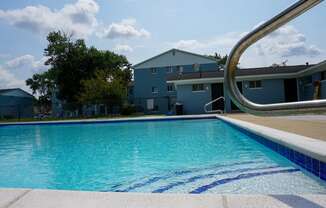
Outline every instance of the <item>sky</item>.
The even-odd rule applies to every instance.
[[[177,0],[56,0],[12,0],[10,1],[0,1],[0,88],[9,88],[20,87],[29,91],[24,81],[35,73],[40,73],[48,69],[44,64],[43,50],[47,46],[46,35],[52,30],[61,30],[73,34],[75,38],[84,38],[88,46],[94,46],[100,49],[113,51],[126,56],[131,63],[135,64],[172,48],[177,48],[205,55],[213,54],[216,52],[223,55],[228,54],[236,42],[247,33],[257,26],[297,1],[294,0]],[[280,64],[286,61],[287,65],[311,63],[317,63],[326,59],[326,26],[326,2],[324,2],[258,42],[245,52],[240,61],[240,68],[269,66],[275,63]]]

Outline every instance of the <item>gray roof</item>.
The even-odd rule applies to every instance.
[[[310,67],[315,66],[313,65],[294,65],[292,66],[288,66],[268,67],[254,68],[238,69],[236,72],[236,76],[249,76],[260,75],[281,74],[296,73],[304,70]],[[172,74],[167,76],[167,80],[169,81],[176,80],[187,80],[191,79],[210,78],[221,78],[225,75],[223,70],[215,70],[217,71],[203,72],[195,72],[179,74]]]
[[[0,89],[0,95],[4,94],[11,91],[15,91],[18,90],[23,92],[27,95],[33,97],[35,97],[33,95],[25,91],[20,88],[12,88],[8,89]]]
[[[202,55],[186,51],[174,48],[173,48],[169,50],[159,54],[155,56],[145,60],[139,63],[132,66],[132,68],[136,68],[140,65],[147,62],[159,57],[172,51],[177,51],[179,52],[188,54],[204,58],[209,59],[213,61],[217,61],[218,60],[213,57]]]

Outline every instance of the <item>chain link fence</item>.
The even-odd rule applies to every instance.
[[[125,99],[121,102],[117,104],[112,103],[112,104],[97,103],[95,104],[86,104],[82,105],[77,103],[62,103],[58,102],[53,104],[52,109],[52,116],[58,118],[66,118],[89,117],[114,116],[121,115],[144,114],[165,114],[168,112],[174,113],[175,107],[174,107],[176,98],[170,97],[151,97],[147,98],[141,98]]]
[[[33,106],[31,105],[0,105],[0,119],[12,119],[19,118],[17,119],[24,118],[32,118],[33,116]]]

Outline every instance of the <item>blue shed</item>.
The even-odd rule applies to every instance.
[[[29,118],[33,117],[33,99],[34,99],[33,95],[32,95],[25,91],[19,88],[14,88],[16,89],[0,89],[0,118],[6,118],[4,119],[13,118]]]

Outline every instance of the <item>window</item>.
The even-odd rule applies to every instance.
[[[170,85],[167,85],[167,91],[169,92],[173,92],[174,91],[174,87],[171,83]]]
[[[326,71],[322,72],[321,73],[321,80],[326,80]]]
[[[152,93],[156,93],[154,94],[158,93],[158,88],[156,87],[152,87]]]
[[[204,85],[202,84],[193,84],[192,87],[192,91],[195,92],[200,91],[204,91]]]
[[[151,68],[151,72],[152,74],[156,74],[157,72],[157,68]]]
[[[170,66],[166,68],[166,72],[168,73],[172,73],[173,72],[173,68],[174,67]]]
[[[193,63],[193,69],[196,73],[197,72],[200,70],[200,64],[195,63],[194,65]]]
[[[308,76],[306,77],[305,77],[301,79],[302,85],[307,85],[312,84],[312,76]]]
[[[249,88],[253,89],[258,88],[262,88],[262,82],[260,81],[249,81]]]
[[[177,66],[177,69],[180,74],[183,73],[183,66]]]

